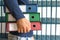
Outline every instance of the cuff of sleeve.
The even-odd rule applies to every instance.
[[[15,19],[18,20],[22,18],[26,18],[25,17],[23,14],[19,15],[21,14],[17,15],[12,14]]]
[[[26,17],[23,15],[24,16],[20,16],[16,17],[16,20],[18,20]]]
[[[26,33],[18,33],[17,31],[11,32],[10,33],[14,35],[16,35],[22,37],[32,37],[33,35],[33,31],[31,30],[30,32]]]

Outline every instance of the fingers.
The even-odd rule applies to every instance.
[[[30,31],[31,30],[27,27],[22,27],[24,28],[18,28],[18,33],[26,33]],[[27,26],[27,25],[26,24],[26,26]]]
[[[26,23],[25,24],[26,28],[26,32],[29,32],[31,30],[31,26],[30,23],[25,21]]]
[[[23,30],[24,29],[21,29],[21,33],[24,33]]]
[[[20,33],[20,29],[18,27],[18,33]]]
[[[28,32],[31,30],[31,26],[30,22],[26,22],[27,26]]]
[[[30,32],[29,28],[28,27],[26,31],[29,32]]]
[[[23,29],[24,34],[25,33],[28,31],[25,30],[27,30],[25,26]]]
[[[31,28],[31,25],[29,21],[25,19],[21,19],[23,20],[20,20],[17,22],[18,30],[19,33],[25,33],[30,32]]]
[[[30,32],[31,28],[29,24],[27,25],[26,26],[26,31],[29,32]]]

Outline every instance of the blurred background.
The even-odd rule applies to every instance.
[[[24,6],[21,5],[20,7],[26,18],[31,21],[31,25],[33,25],[31,27],[33,31],[33,35],[35,39],[36,40],[60,40],[60,0],[29,0],[29,3],[32,5],[22,5]],[[9,30],[10,32],[9,28],[10,26],[14,26],[12,27],[16,26],[15,20],[12,16],[9,11],[4,4],[4,1],[2,0],[0,0],[0,40],[8,40],[8,38],[11,38],[14,36],[12,34],[12,37],[10,33],[9,35]],[[14,40],[16,40],[17,38],[17,40],[19,39],[15,36]],[[26,40],[28,40],[27,38]],[[37,4],[37,5],[36,6],[36,4]],[[10,39],[10,40],[11,40],[12,39]],[[30,40],[31,40],[31,39],[30,38]]]

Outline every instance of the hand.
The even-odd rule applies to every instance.
[[[23,19],[19,19],[17,22],[17,28],[19,33],[26,33],[30,31],[31,29],[31,25],[29,21],[25,18],[21,18]]]

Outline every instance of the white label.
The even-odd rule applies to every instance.
[[[20,5],[19,8],[23,11],[21,12],[26,12],[26,5]]]
[[[22,12],[26,12],[26,5],[19,5],[19,7]],[[6,12],[9,12],[8,8],[6,8]]]
[[[9,31],[17,31],[17,24],[15,23],[9,23]]]
[[[28,21],[29,19],[29,14],[24,14],[25,17]]]

